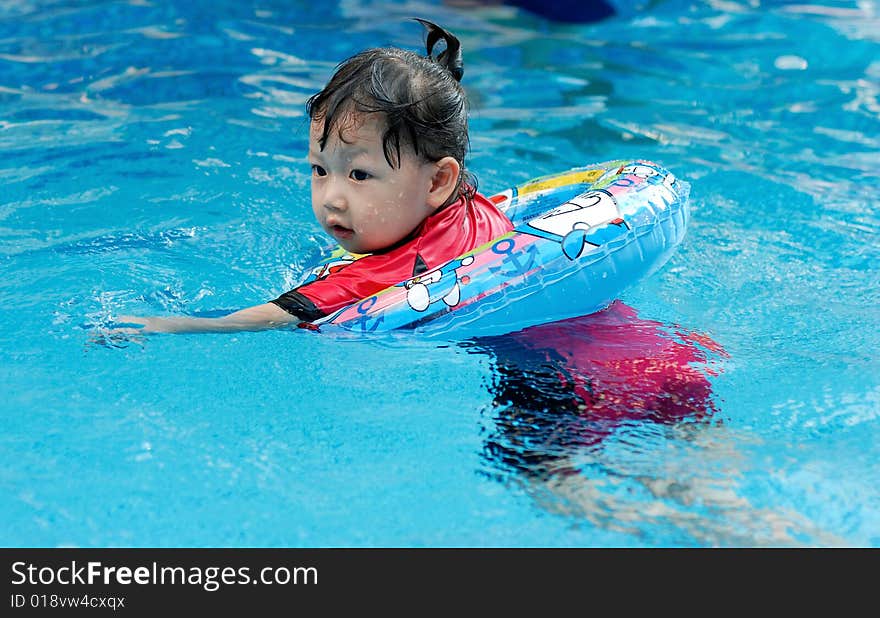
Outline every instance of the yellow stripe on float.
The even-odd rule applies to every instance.
[[[591,169],[574,171],[560,175],[530,181],[518,187],[518,193],[520,196],[536,192],[557,188],[566,185],[593,182],[608,171],[604,168],[593,168]]]

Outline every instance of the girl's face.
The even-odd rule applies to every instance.
[[[384,119],[376,113],[356,115],[343,119],[342,131],[330,130],[325,148],[321,150],[319,140],[323,131],[323,120],[312,121],[310,129],[309,162],[312,168],[311,190],[313,212],[326,232],[336,239],[346,251],[357,254],[372,253],[390,247],[409,236],[437,207],[430,204],[429,195],[433,186],[436,164],[422,161],[409,150],[401,148],[400,167],[394,168],[386,161],[382,146]]]

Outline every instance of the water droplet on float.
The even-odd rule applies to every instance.
[[[794,55],[785,55],[775,58],[774,65],[777,69],[784,70],[805,70],[808,65],[807,61],[802,57]]]

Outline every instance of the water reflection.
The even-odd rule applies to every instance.
[[[724,427],[711,379],[718,374],[728,353],[709,336],[639,317],[634,309],[618,301],[598,314],[529,328],[510,335],[478,339],[473,350],[492,355],[495,370],[489,388],[493,400],[486,416],[482,456],[487,474],[502,483],[523,488],[541,509],[611,530],[650,538],[653,545],[745,546],[838,545],[840,540],[816,527],[795,511],[766,508],[745,499],[740,486],[752,465],[741,449],[751,439]]]
[[[720,346],[707,337],[668,328],[658,322],[639,319],[634,309],[620,302],[597,314],[529,328],[507,336],[480,338],[478,345],[493,354],[496,372],[492,383],[494,430],[486,440],[484,456],[494,464],[533,477],[570,471],[572,448],[586,453],[601,448],[602,441],[618,427],[631,421],[648,421],[656,423],[709,422],[716,409],[707,373],[708,353],[724,354]]]

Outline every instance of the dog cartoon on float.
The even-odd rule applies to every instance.
[[[526,225],[518,229],[523,232],[559,242],[566,257],[573,260],[590,250],[599,246],[625,232],[629,228],[622,217],[615,199],[608,190],[592,190],[573,198],[543,215],[530,220]]]
[[[402,285],[407,290],[406,294],[407,302],[412,309],[419,312],[425,312],[431,304],[441,300],[449,307],[454,307],[458,305],[461,297],[459,280],[457,270],[460,266],[468,266],[474,262],[473,255],[449,262],[440,268],[432,270],[407,280]]]

